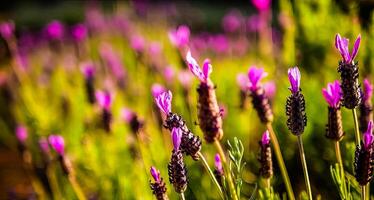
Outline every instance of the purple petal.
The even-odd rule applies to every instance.
[[[182,136],[182,132],[180,128],[173,128],[172,131],[172,140],[174,148],[174,151],[178,151],[181,143]]]
[[[181,48],[186,46],[187,44],[188,46],[190,35],[190,31],[189,27],[185,25],[181,25],[175,30],[170,30],[168,34],[170,42],[176,47]]]
[[[93,63],[89,61],[87,62],[81,63],[81,70],[83,74],[85,77],[86,78],[92,78],[94,76],[95,72],[95,67]]]
[[[143,37],[139,35],[137,35],[132,37],[130,43],[132,48],[137,52],[143,52],[145,48],[145,41]]]
[[[215,169],[221,173],[223,173],[223,168],[221,159],[219,154],[217,153],[215,156],[215,164],[214,162],[215,166]]]
[[[26,140],[28,136],[28,133],[26,127],[25,127],[21,125],[19,125],[18,127],[17,125],[16,131],[16,135],[17,139],[20,143],[24,143]]]
[[[211,66],[210,61],[209,59],[205,59],[203,66],[203,73],[205,81],[207,81],[209,77],[210,73],[211,75],[212,69],[212,64]]]
[[[134,112],[131,109],[127,108],[122,108],[121,111],[121,117],[126,123],[130,123],[134,116]]]
[[[264,70],[263,68],[258,68],[255,66],[251,66],[248,73],[249,83],[250,88],[253,92],[254,91],[258,88],[260,80],[268,75],[267,74]]]
[[[156,102],[160,110],[166,115],[168,115],[171,111],[171,105],[172,95],[171,91],[161,93],[159,96],[156,97]]]
[[[353,51],[352,49],[352,54],[350,60],[350,62],[354,61],[355,57],[356,57],[360,46],[361,36],[362,35],[358,35],[358,36],[354,44]]]
[[[368,79],[364,79],[363,84],[364,82],[364,93],[363,98],[365,102],[367,101],[371,101],[371,99],[373,92],[373,86]]]
[[[350,60],[349,46],[349,40],[346,38],[342,38],[340,42],[340,46],[341,50],[343,53],[343,57],[345,62],[349,62]]]
[[[329,105],[330,107],[337,108],[340,106],[341,96],[342,94],[339,81],[338,82],[337,80],[332,83],[328,83],[326,88],[324,88],[322,89],[322,93],[326,101]]]
[[[364,133],[363,138],[363,142],[365,149],[371,148],[370,147],[372,144],[374,140],[374,136],[372,135],[373,129],[373,121],[371,121],[368,123],[368,127],[366,132]]]
[[[73,26],[71,31],[71,35],[72,35],[74,40],[78,42],[82,41],[83,40],[87,37],[87,29],[85,25],[81,24],[76,24],[78,25]]]
[[[205,77],[203,72],[201,70],[195,59],[193,58],[190,51],[188,51],[186,56],[186,60],[188,64],[190,70],[199,80],[203,82],[205,81]]]
[[[166,90],[161,84],[155,83],[154,83],[151,88],[152,94],[152,95],[155,99],[157,97],[162,93],[166,91]]]
[[[335,40],[335,45],[336,49],[340,51],[340,45],[339,47],[340,43],[341,37],[339,33],[337,35],[336,33]]]
[[[247,76],[243,73],[241,73],[237,75],[236,79],[237,83],[242,91],[246,91],[249,87],[249,82]]]
[[[262,136],[261,140],[261,144],[263,145],[267,145],[270,144],[270,135],[268,131],[265,131]]]
[[[64,154],[64,147],[65,149],[64,138],[62,136],[58,135],[50,135],[48,138],[49,142],[51,146],[59,155],[63,156]]]
[[[95,94],[97,101],[100,107],[103,107],[101,108],[109,110],[111,106],[112,102],[112,94],[106,91],[97,91]]]
[[[292,93],[294,93],[298,92],[300,87],[300,83],[301,75],[299,70],[297,66],[293,68],[290,68],[288,71],[288,77],[291,85],[290,89]]]
[[[154,167],[153,166],[150,168],[150,172],[152,176],[155,181],[155,182],[159,182],[161,178],[160,179],[160,174],[159,170],[158,170]]]

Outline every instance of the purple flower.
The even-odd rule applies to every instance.
[[[337,80],[332,83],[328,83],[326,88],[324,88],[322,89],[322,93],[329,106],[333,108],[339,108],[341,99],[342,97],[342,92],[339,81],[338,82]]]
[[[4,22],[0,24],[0,33],[3,38],[7,40],[8,39],[9,39],[13,36],[15,27],[14,23],[11,21],[6,21],[8,22]]]
[[[45,137],[41,137],[43,138],[40,138],[38,142],[39,144],[39,146],[42,152],[47,153],[50,151],[48,141]]]
[[[21,143],[25,143],[26,140],[28,136],[28,133],[26,127],[22,126],[23,125],[18,125],[16,129],[16,134],[17,140]]]
[[[167,91],[162,93],[155,98],[157,105],[162,112],[167,115],[171,112],[171,107],[172,95],[171,91]]]
[[[275,95],[276,89],[276,85],[274,81],[270,81],[265,83],[264,82],[263,87],[265,91],[265,96],[269,99],[273,99]]]
[[[112,104],[112,100],[113,98],[111,93],[107,91],[96,91],[95,95],[98,103],[100,107],[104,108],[102,109],[110,110],[111,104]]]
[[[164,68],[163,72],[163,76],[164,76],[167,83],[172,83],[173,79],[175,75],[175,72],[173,67],[169,66],[168,66]]]
[[[215,169],[222,174],[223,174],[223,167],[221,159],[219,154],[217,153],[215,156],[215,161],[214,166],[215,164]]]
[[[222,21],[222,26],[226,33],[227,32],[235,32],[239,30],[242,23],[242,17],[239,11],[236,10],[228,12],[223,18]]]
[[[158,42],[151,42],[149,45],[148,50],[150,55],[154,57],[158,57],[160,55],[162,48],[161,44]]]
[[[266,130],[263,134],[261,140],[261,144],[264,146],[270,144],[270,135],[268,130]]]
[[[87,78],[93,78],[93,77],[95,73],[95,67],[93,63],[91,62],[85,62],[81,64],[81,70],[83,74],[85,77],[85,78],[89,79]]]
[[[364,147],[365,149],[369,149],[372,144],[374,140],[374,136],[372,135],[373,129],[373,121],[369,121],[367,130],[363,135],[363,141]]]
[[[354,44],[353,51],[352,49],[352,54],[350,54],[348,46],[349,44],[349,40],[346,38],[340,36],[340,34],[336,34],[335,41],[335,45],[336,49],[338,49],[343,59],[343,62],[349,64],[351,64],[354,60],[357,55],[359,48],[361,39],[361,35],[358,35],[358,36]]]
[[[258,89],[261,79],[267,76],[267,73],[263,71],[265,70],[262,68],[258,68],[255,66],[251,66],[248,72],[249,84],[249,89],[252,91],[256,91]]]
[[[175,30],[173,30],[169,31],[168,35],[170,40],[173,45],[179,48],[181,48],[187,46],[189,42],[190,32],[190,31],[189,27],[185,25],[181,25]]]
[[[293,68],[289,68],[288,71],[288,76],[291,86],[289,89],[290,89],[292,93],[297,93],[299,91],[300,87],[300,81],[301,77],[300,72],[297,66]]]
[[[78,25],[73,26],[71,30],[71,34],[74,40],[78,42],[83,41],[87,36],[87,29],[85,25],[81,24],[76,24]]]
[[[161,180],[160,174],[159,170],[158,170],[154,167],[153,166],[150,168],[150,172],[152,176],[155,181],[156,182],[160,182]]]
[[[62,38],[64,34],[64,25],[59,21],[55,20],[46,25],[45,31],[47,35],[47,37],[51,39],[56,40],[62,39]]]
[[[122,80],[125,76],[125,72],[124,67],[122,64],[122,62],[120,56],[115,52],[110,44],[106,43],[101,43],[99,51],[101,56],[111,70],[111,71],[118,80]]]
[[[261,12],[269,10],[269,9],[271,5],[271,0],[251,0],[252,3],[256,8],[259,12]]]
[[[155,99],[156,98],[162,93],[166,91],[166,90],[161,84],[155,83],[154,83],[151,88],[152,95]]]
[[[144,51],[145,47],[145,42],[144,38],[139,35],[131,37],[131,41],[130,42],[131,46],[135,51],[139,53]]]
[[[191,87],[192,83],[192,81],[193,75],[187,70],[183,70],[178,73],[178,79],[181,84],[183,88],[187,89]]]
[[[205,83],[208,81],[210,73],[212,72],[212,67],[209,59],[205,59],[202,70],[201,69],[199,65],[198,65],[196,61],[192,56],[190,51],[188,51],[186,57],[187,62],[190,70],[201,82]]]
[[[229,42],[227,38],[224,34],[216,34],[218,35],[213,35],[210,37],[209,38],[209,43],[210,47],[214,52],[219,53],[223,53],[227,52],[227,51],[229,47]]]
[[[60,135],[50,135],[48,138],[49,143],[51,146],[56,152],[57,153],[61,156],[65,155],[64,154],[64,147],[65,149],[64,138]]]
[[[368,79],[364,79],[363,84],[364,82],[363,86],[364,84],[364,90],[363,99],[365,102],[369,100],[369,102],[371,98],[373,93],[373,86]]]
[[[127,108],[122,108],[121,111],[121,117],[126,123],[130,123],[134,116],[134,112],[131,109]]]
[[[247,77],[244,73],[239,73],[238,75],[237,73],[236,79],[237,83],[242,91],[246,91],[249,87],[249,83],[250,84]]]
[[[178,151],[181,143],[182,135],[182,131],[179,127],[177,128],[173,128],[172,131],[171,136],[172,134],[172,139],[174,150],[174,151]]]

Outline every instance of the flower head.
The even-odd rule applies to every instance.
[[[94,76],[95,72],[95,67],[93,63],[91,62],[85,62],[81,64],[81,70],[83,74],[85,77],[85,78],[89,79],[87,78],[92,78]]]
[[[65,155],[64,154],[64,147],[65,149],[64,138],[60,135],[50,135],[48,138],[49,143],[51,146],[56,152],[57,153],[61,156]]]
[[[179,127],[177,128],[173,128],[172,131],[172,139],[174,150],[174,151],[178,151],[181,143],[182,135],[182,131]]]
[[[190,32],[190,31],[189,27],[185,25],[181,25],[175,30],[173,30],[169,31],[168,35],[170,40],[173,45],[179,48],[187,46],[189,42]]]
[[[28,133],[26,127],[25,127],[21,125],[20,125],[18,126],[17,126],[16,130],[16,134],[17,140],[21,143],[25,143],[26,140],[28,136]]]
[[[265,70],[262,68],[258,68],[255,66],[251,66],[248,72],[249,84],[249,89],[252,91],[256,91],[258,89],[261,79],[267,76],[267,73],[263,71]]]
[[[166,66],[168,67],[165,67],[163,71],[163,75],[165,79],[168,83],[172,83],[175,73],[174,68],[170,66]]]
[[[192,56],[190,51],[188,51],[186,57],[187,62],[190,70],[201,82],[205,83],[208,81],[210,73],[212,72],[212,66],[209,59],[205,59],[202,70],[201,69],[199,65],[198,65],[196,61]]]
[[[264,132],[261,139],[261,144],[264,146],[270,144],[270,135],[268,130]]]
[[[161,111],[165,113],[164,114],[168,115],[171,111],[171,107],[172,95],[171,91],[166,91],[168,92],[164,92],[157,96],[155,99],[158,106]]]
[[[153,166],[150,168],[150,172],[155,182],[160,182],[161,180],[160,174],[159,170],[158,170],[154,167]]]
[[[45,137],[41,137],[43,138],[40,138],[38,142],[39,144],[39,146],[42,152],[47,153],[50,151],[48,141]]]
[[[137,52],[143,52],[143,51],[145,48],[145,41],[143,37],[139,35],[135,36],[134,35],[131,39],[130,43],[132,48]]]
[[[71,34],[74,40],[78,42],[82,41],[83,40],[87,37],[87,27],[85,25],[81,24],[77,24],[73,26],[71,30]]]
[[[113,98],[111,93],[107,91],[98,91],[95,93],[97,101],[100,107],[105,108],[103,109],[109,110],[111,106],[112,102],[112,100]]]
[[[332,83],[328,83],[326,88],[324,88],[322,89],[322,93],[329,106],[333,108],[339,108],[341,99],[342,99],[342,91],[339,82],[337,80]]]
[[[214,166],[215,164],[215,169],[219,172],[223,174],[223,167],[221,159],[219,154],[217,153],[215,156],[215,161]]]
[[[340,36],[340,34],[336,34],[335,41],[335,46],[338,50],[340,53],[343,59],[343,62],[349,64],[351,64],[354,60],[357,55],[359,48],[361,39],[361,35],[358,35],[358,36],[354,44],[354,46],[351,54],[350,54],[348,46],[349,44],[349,40],[346,38]]]
[[[233,32],[237,31],[240,27],[242,23],[243,20],[241,15],[239,11],[234,10],[229,12],[223,17],[222,21],[222,25],[223,29],[227,32]]]
[[[363,135],[363,140],[364,148],[366,149],[370,148],[370,147],[372,144],[374,140],[374,137],[372,133],[373,133],[373,121],[369,121],[367,130]]]
[[[48,37],[51,39],[57,40],[62,39],[62,38],[64,34],[64,25],[59,21],[55,20],[47,24],[47,25],[45,29],[47,36]]]
[[[160,55],[162,48],[161,44],[158,42],[151,42],[149,45],[148,50],[149,54],[154,57],[156,57]]]
[[[271,0],[251,0],[252,3],[256,8],[259,12],[261,12],[269,10],[269,9],[271,5]]]
[[[14,33],[15,26],[13,22],[11,21],[6,21],[8,22],[4,22],[0,24],[0,32],[1,36],[5,39],[7,39],[11,38]]]
[[[236,79],[237,83],[242,91],[246,91],[249,87],[249,83],[250,84],[247,77],[244,73],[239,73],[238,75],[237,73]]]
[[[156,98],[162,93],[166,91],[165,86],[164,88],[161,84],[157,83],[154,83],[151,88],[152,95],[155,99]]]
[[[364,87],[364,91],[363,98],[364,101],[368,101],[369,99],[369,102],[371,98],[373,93],[373,83],[372,85],[368,79],[364,79],[363,83]]]
[[[135,114],[131,109],[127,108],[122,108],[121,111],[121,117],[126,123],[130,123],[133,118]]]
[[[288,71],[288,76],[291,86],[289,89],[290,89],[292,93],[297,93],[299,91],[300,87],[300,81],[301,77],[300,72],[298,68],[299,67],[292,67],[294,68],[289,68]]]

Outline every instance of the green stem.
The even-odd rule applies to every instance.
[[[76,195],[79,200],[86,200],[86,198],[80,186],[73,175],[69,175],[68,177],[69,181],[70,182],[73,189]]]
[[[280,168],[281,174],[286,187],[287,193],[290,200],[295,200],[295,199],[292,187],[288,174],[284,161],[282,155],[278,141],[278,140],[274,131],[271,123],[267,123],[266,126],[270,134],[271,142],[272,143],[275,154],[278,164]]]
[[[203,165],[208,172],[212,181],[213,181],[216,186],[217,190],[218,189],[220,197],[223,199],[224,199],[224,196],[221,188],[218,182],[209,166],[205,158],[200,151],[199,153],[198,151],[198,154],[203,164]]]
[[[185,200],[185,197],[183,192],[181,193],[180,194],[180,198],[181,200]]]
[[[312,195],[310,183],[309,178],[308,172],[307,165],[305,157],[304,149],[303,147],[302,136],[300,135],[298,135],[298,142],[300,157],[302,164],[303,170],[305,181],[307,192],[310,200],[312,200]]]
[[[339,141],[335,141],[335,151],[338,164],[339,164],[341,173],[343,189],[344,191],[344,195],[348,195],[347,194],[347,191],[345,179],[345,173],[343,164],[341,154]],[[347,198],[346,196],[344,197]]]
[[[366,200],[366,185],[362,186],[361,187],[362,193],[361,194],[361,198],[362,200]]]
[[[354,120],[355,136],[356,145],[360,146],[360,138],[359,127],[357,115],[356,109],[355,108],[353,109],[352,110]]]

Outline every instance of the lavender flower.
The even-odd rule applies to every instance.
[[[328,122],[326,126],[326,137],[333,140],[338,141],[339,141],[343,138],[344,134],[342,122],[341,109],[340,111],[341,100],[342,98],[340,85],[338,81],[334,81],[333,83],[328,83],[326,88],[323,88],[322,91],[324,97],[329,106],[328,107]]]
[[[236,10],[228,12],[223,18],[222,21],[222,26],[225,32],[227,32],[232,33],[237,31],[241,28],[242,22],[243,20],[241,15],[239,11]]]
[[[296,67],[288,69],[288,76],[290,83],[291,87],[289,88],[292,94],[287,98],[286,109],[286,115],[288,116],[287,125],[289,130],[295,135],[301,135],[304,131],[304,129],[307,123],[307,120],[305,110],[305,102],[303,94],[301,93],[300,84],[300,79],[301,77],[299,69]]]
[[[359,35],[355,42],[354,47],[350,55],[348,47],[349,42],[347,38],[342,38],[338,33],[335,38],[335,46],[339,51],[342,57],[342,59],[339,63],[338,71],[341,76],[341,84],[343,96],[343,105],[349,109],[353,109],[357,107],[361,102],[361,92],[360,85],[358,81],[359,74],[358,69],[358,64],[353,61],[357,55],[361,40],[361,36]]]
[[[41,138],[40,138],[38,142],[40,150],[44,153],[48,154],[50,151],[48,140],[44,137],[43,137]]]
[[[0,33],[2,37],[6,40],[8,40],[12,37],[13,37],[15,26],[13,22],[14,21],[9,21],[5,22],[2,22],[0,25]]]
[[[191,55],[189,50],[186,57],[187,62],[192,73],[200,80],[200,84],[197,90],[199,94],[198,99],[198,111],[199,125],[204,133],[204,138],[208,143],[212,143],[216,140],[221,140],[223,136],[222,123],[222,119],[219,106],[217,102],[215,91],[215,87],[209,78],[209,76],[212,71],[212,67],[209,60],[207,58],[204,62],[202,70],[200,68],[195,59]]]
[[[363,133],[367,128],[367,124],[370,123],[368,122],[373,120],[373,108],[371,100],[373,92],[373,86],[369,81],[368,79],[364,79],[363,84],[364,85],[362,97],[362,102],[360,105],[360,114],[359,118],[360,124],[360,129]]]
[[[16,135],[17,139],[19,142],[20,143],[24,145],[28,136],[28,133],[26,127],[22,126],[23,125],[19,125],[18,127],[17,125],[16,131]]]
[[[358,183],[362,186],[364,186],[371,181],[373,174],[374,153],[373,146],[374,136],[372,135],[373,129],[373,123],[374,122],[370,121],[367,127],[368,127],[367,131],[363,134],[363,138],[361,143],[362,145],[361,146],[357,145],[355,153],[354,166],[355,177]]]
[[[171,113],[171,105],[172,95],[171,91],[161,93],[159,96],[157,96],[155,100],[156,100],[157,105],[162,112],[166,115],[170,115],[168,114]]]
[[[131,129],[132,133],[136,134],[140,132],[144,125],[144,121],[140,119],[139,118],[137,114],[131,110],[127,108],[122,108],[121,111],[121,117],[125,122],[129,124]]]
[[[102,57],[106,64],[108,66],[112,73],[116,78],[119,82],[121,84],[123,84],[126,74],[126,72],[122,63],[120,56],[115,52],[110,44],[104,43],[100,45],[100,50],[99,48],[100,56]]]
[[[138,35],[131,37],[130,44],[133,49],[139,54],[143,52],[145,48],[145,42],[144,38],[139,35]]]
[[[59,21],[57,20],[55,20],[51,22],[45,27],[45,32],[48,38],[52,40],[61,40],[63,38],[65,29],[64,25]]]
[[[162,93],[166,91],[165,86],[164,88],[161,84],[155,83],[151,86],[151,89],[152,95],[155,99],[156,98]]]
[[[94,82],[95,68],[93,63],[91,62],[86,62],[81,64],[81,70],[85,78],[85,87],[88,99],[91,104],[95,103],[95,93]]]
[[[80,42],[86,39],[87,35],[87,31],[88,33],[86,26],[83,24],[77,24],[73,26],[71,30],[71,34],[73,38],[76,42]]]
[[[253,5],[254,5],[259,12],[263,12],[268,11],[271,5],[271,0],[251,0]]]
[[[189,27],[185,25],[181,25],[175,30],[173,30],[169,31],[168,35],[171,42],[175,47],[180,48],[186,47],[188,45],[190,36],[190,31]]]
[[[102,118],[103,128],[106,130],[104,131],[110,132],[111,127],[112,115],[110,110],[112,103],[113,95],[107,91],[98,91],[94,94],[96,95],[96,99],[99,105],[102,109]]]
[[[171,136],[172,134],[172,140],[174,148],[174,151],[178,151],[179,150],[182,138],[182,130],[179,128],[173,128],[172,131]]]
[[[184,165],[182,150],[180,149],[181,139],[182,141],[182,136],[180,128],[173,128],[172,133],[172,139],[174,148],[172,152],[171,160],[168,165],[168,168],[169,180],[172,185],[177,193],[182,193],[186,190],[187,186],[187,172],[185,164]]]
[[[168,67],[165,67],[163,71],[163,75],[165,79],[168,84],[172,84],[173,82],[173,81],[175,74],[174,68],[170,66],[166,66]]]
[[[267,131],[263,133],[261,140],[261,145],[264,146],[271,144],[270,143],[270,135],[268,131]]]
[[[157,200],[167,200],[169,199],[166,193],[167,191],[166,185],[162,178],[161,178],[159,170],[152,166],[150,170],[150,172],[154,180],[154,183],[150,182],[150,185],[151,189]]]
[[[55,150],[58,155],[63,156],[64,156],[65,152],[65,147],[64,138],[60,135],[50,135],[48,138],[49,143],[54,150]]]
[[[265,95],[270,101],[274,98],[276,91],[276,85],[274,81],[270,81],[265,83],[264,82],[263,87],[265,91]]]
[[[268,131],[266,131],[262,136],[260,143],[259,141],[260,147],[260,154],[259,159],[258,159],[261,165],[259,172],[262,178],[268,179],[272,177],[273,176],[273,172],[272,155],[270,144],[270,136]]]
[[[248,88],[249,86],[250,95],[252,98],[252,103],[262,123],[266,123],[274,121],[273,120],[273,115],[268,97],[267,98],[263,85],[259,83],[263,78],[267,76],[267,73],[263,71],[265,70],[262,68],[258,68],[255,66],[251,66],[248,72],[248,77],[249,81]]]
[[[186,70],[183,70],[178,73],[178,79],[184,89],[187,90],[191,87],[192,83],[192,79],[193,77],[190,72]]]
[[[218,153],[215,155],[215,159],[214,166],[215,168],[213,172],[218,182],[221,187],[223,186],[223,181],[224,171],[221,159],[219,154]]]

